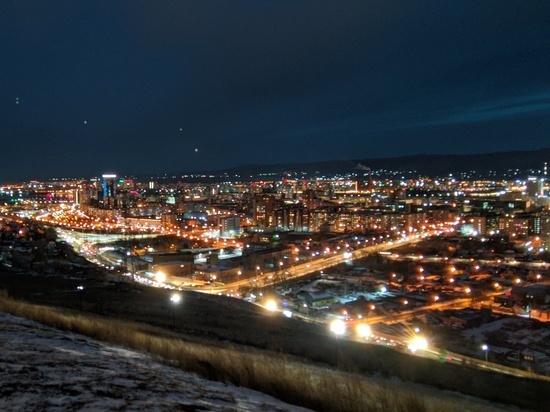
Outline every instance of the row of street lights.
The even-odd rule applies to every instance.
[[[346,333],[346,322],[340,319],[336,319],[330,323],[330,331],[336,336],[335,359],[336,366],[339,362],[339,343],[340,337]],[[176,328],[176,309],[181,301],[181,295],[178,293],[173,293],[169,299],[172,304],[172,326],[175,331]],[[424,338],[416,337],[409,346],[409,348],[413,353],[420,349],[426,349],[427,343]],[[366,324],[359,324],[356,329],[358,336],[365,338],[369,337],[371,334],[370,326]],[[82,297],[83,299],[84,286],[80,285],[76,288],[79,293],[80,310],[82,311],[83,307]],[[268,301],[266,307],[268,310],[273,311],[277,309],[275,301]],[[483,344],[481,348],[485,354],[485,361],[488,362],[489,345]],[[307,311],[309,309],[307,304],[303,304]]]
[[[339,352],[339,340],[340,336],[344,335],[346,331],[346,324],[343,320],[337,319],[330,323],[330,330],[336,337],[336,351],[335,358],[336,366],[338,366]],[[428,346],[428,343],[426,339],[420,336],[415,336],[408,345],[408,349],[413,353],[415,353],[419,350],[426,350]],[[363,338],[368,338],[371,334],[371,330],[369,325],[365,324],[359,324],[356,331],[359,336]],[[488,363],[489,344],[482,344],[481,348],[485,355],[485,362]]]
[[[347,325],[345,321],[341,319],[334,319],[329,325],[330,332],[333,333],[336,339],[335,346],[335,365],[338,366],[340,359],[340,338],[347,332]],[[410,341],[407,348],[414,354],[418,351],[422,351],[428,349],[428,344],[427,339],[419,335],[415,335]],[[365,323],[361,323],[356,326],[357,337],[366,338],[370,337],[372,333],[369,325]],[[274,311],[278,310],[276,302],[273,300],[268,300],[265,304],[266,309],[270,311]],[[484,353],[485,362],[488,362],[489,345],[482,343],[481,348]],[[303,307],[308,311],[308,305],[303,303]],[[418,328],[414,332],[419,333]]]

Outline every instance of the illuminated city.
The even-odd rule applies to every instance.
[[[0,133],[3,152],[0,187],[0,410],[71,411],[78,410],[347,411],[548,411],[550,403],[550,103],[549,84],[550,6],[542,2],[374,2],[370,1],[328,2],[53,2],[6,0],[0,7]]]
[[[33,226],[54,228],[59,241],[64,241],[91,264],[104,268],[108,276],[158,287],[226,295],[286,311],[286,316],[298,316],[305,321],[326,322],[337,318],[351,324],[341,333],[352,334],[353,326],[370,325],[369,333],[361,332],[356,336],[406,346],[416,335],[407,333],[421,325],[446,325],[457,332],[508,316],[528,327],[530,320],[550,321],[547,244],[550,232],[549,193],[545,164],[543,174],[521,181],[459,180],[454,178],[376,179],[373,172],[365,179],[338,176],[331,179],[196,183],[142,182],[114,175],[96,179],[54,182],[38,182],[2,187],[4,233],[9,233],[2,247],[2,265],[45,271],[44,259],[39,259],[29,238]],[[532,349],[546,339],[545,333],[521,350],[514,346],[491,350],[491,360],[509,366],[511,358],[523,368],[549,374],[550,354]],[[45,253],[51,253],[60,247],[47,243]],[[414,346],[414,354],[427,344]],[[476,358],[475,349],[464,354]],[[489,340],[477,343],[498,346]],[[433,347],[430,354],[445,349]],[[441,339],[432,331],[434,341]]]
[[[79,310],[86,308],[87,273],[100,272],[102,277],[126,286],[138,285],[178,292],[196,292],[245,301],[283,317],[326,327],[337,339],[336,366],[345,358],[344,340],[388,347],[408,354],[466,367],[531,378],[534,374],[546,379],[550,374],[550,301],[550,207],[546,163],[537,174],[501,179],[438,177],[399,178],[399,173],[373,171],[313,179],[254,180],[193,183],[163,179],[145,181],[110,174],[91,179],[40,181],[1,186],[0,193],[3,203],[1,261],[4,271],[24,271],[51,276],[63,276],[79,268]],[[177,330],[181,294],[172,294],[172,328]]]

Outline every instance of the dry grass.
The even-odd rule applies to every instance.
[[[293,356],[232,344],[192,340],[163,328],[122,320],[117,320],[75,311],[32,304],[10,298],[5,292],[0,294],[0,311],[26,318],[63,330],[78,333],[103,341],[150,353],[166,363],[209,379],[246,387],[265,393],[292,404],[320,411],[456,411],[460,410],[483,411],[493,409],[479,401],[409,383],[392,382],[382,379],[368,379],[355,371],[376,370],[384,376],[396,376],[411,382],[431,383],[435,387],[455,390],[469,395],[490,392],[488,396],[483,398],[497,402],[514,404],[532,409],[545,409],[541,391],[537,384],[527,383],[529,390],[520,389],[524,396],[519,398],[509,381],[500,382],[498,377],[493,381],[475,371],[460,369],[451,365],[426,365],[426,360],[409,357],[396,353],[390,355],[369,357],[365,361],[373,364],[368,368],[355,363],[350,365],[347,373],[301,361]],[[510,385],[510,390],[503,389],[505,384]]]
[[[486,406],[463,399],[452,398],[440,392],[408,384],[391,383],[380,379],[369,379],[356,374],[349,374],[301,362],[290,356],[229,345],[225,347],[209,346],[183,340],[176,335],[161,329],[125,321],[115,320],[43,306],[34,305],[12,299],[4,292],[0,298],[0,311],[27,318],[63,330],[78,333],[103,341],[150,353],[167,363],[206,378],[258,390],[289,403],[320,411],[430,411],[487,410]]]

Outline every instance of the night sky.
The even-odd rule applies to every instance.
[[[245,1],[173,0],[45,1],[1,0],[0,5],[0,141],[2,145],[1,181],[98,175],[105,172],[128,174],[213,170],[249,163],[274,163],[390,157],[424,153],[478,153],[550,147],[550,1],[518,1],[415,1],[255,0]]]

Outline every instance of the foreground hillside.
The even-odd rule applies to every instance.
[[[22,411],[39,410],[170,410],[205,411],[300,411],[305,409],[290,405],[259,392],[203,379],[179,369],[161,364],[149,355],[98,341],[78,334],[64,332],[21,318],[0,312],[0,411],[18,410]]]
[[[175,366],[167,366],[167,358],[110,344],[79,334],[63,331],[23,318],[0,312],[0,328],[3,332],[0,339],[0,410],[48,410],[55,411],[90,410],[144,410],[227,411],[304,411],[308,409],[286,403],[260,392],[204,379]],[[380,378],[364,380],[354,379],[344,374],[334,375],[333,371],[303,364],[284,358],[277,359],[260,356],[261,369],[287,378],[292,375],[295,381],[286,386],[292,390],[319,391],[314,398],[341,398],[335,402],[317,403],[315,410],[322,411],[441,411],[486,411],[519,410],[513,407],[500,406],[451,392],[445,393],[397,381],[390,382]],[[47,319],[66,327],[62,319],[69,319],[74,329],[79,329],[78,322],[90,333],[93,329],[84,316],[62,315],[58,318],[52,312],[45,315]],[[39,308],[19,303],[17,310],[32,313]],[[234,363],[233,368],[239,370],[242,366],[237,356],[229,355]],[[220,350],[217,357],[229,354]],[[250,357],[258,360],[257,355],[250,353]],[[119,328],[121,336],[128,332]],[[348,400],[341,400],[342,396],[349,396]],[[164,352],[152,349],[152,353]],[[260,378],[261,372],[255,374]]]
[[[74,289],[66,282],[79,280],[0,274],[0,287],[19,292],[31,300],[49,301],[49,306],[38,306],[9,298],[5,292],[0,294],[0,311],[31,319],[58,329],[81,334],[138,351],[138,358],[147,352],[167,364],[209,379],[250,388],[270,395],[289,403],[320,411],[459,411],[519,410],[517,405],[523,409],[547,410],[549,391],[548,383],[479,372],[409,356],[384,347],[341,341],[340,372],[329,366],[334,360],[334,340],[324,335],[324,328],[315,330],[313,326],[263,314],[244,302],[197,294],[184,294],[185,304],[178,313],[177,331],[173,331],[170,307],[155,307],[155,303],[168,301],[166,291],[147,289],[111,294],[110,287],[96,289],[93,295],[85,295],[84,311],[71,309],[79,306],[78,298],[67,299]],[[55,346],[61,342],[86,343],[89,338],[62,335],[55,340],[52,350],[40,350],[38,356],[32,355],[37,343],[14,342],[3,336],[1,343],[7,346],[5,359],[19,359],[11,351],[18,347],[25,348],[20,363],[22,373],[44,378],[45,386],[37,387],[19,382],[8,364],[2,365],[4,397],[18,396],[20,401],[33,394],[42,399],[51,397],[50,387],[64,387],[56,375],[46,375],[44,370],[27,361],[38,357],[50,365],[58,363],[76,368],[73,375],[78,376],[93,367],[80,361],[82,350],[74,347],[61,349],[66,358],[57,362]],[[125,357],[126,349],[100,349],[100,352],[112,352],[128,366],[140,377],[143,373]],[[116,387],[121,377],[104,365],[103,380]],[[101,292],[101,315],[86,313]],[[128,386],[130,391],[148,388],[148,378]],[[216,410],[217,406],[197,408],[193,406],[184,410]],[[60,393],[56,397],[70,401],[72,395]],[[51,307],[56,304],[67,303],[69,308]],[[60,407],[44,408],[54,410],[66,410],[60,401]],[[155,369],[160,376],[164,373],[160,366]],[[114,363],[113,370],[125,370]],[[95,341],[90,346],[97,347],[103,345]],[[162,406],[158,410],[173,409]],[[43,329],[33,324],[32,328]]]

